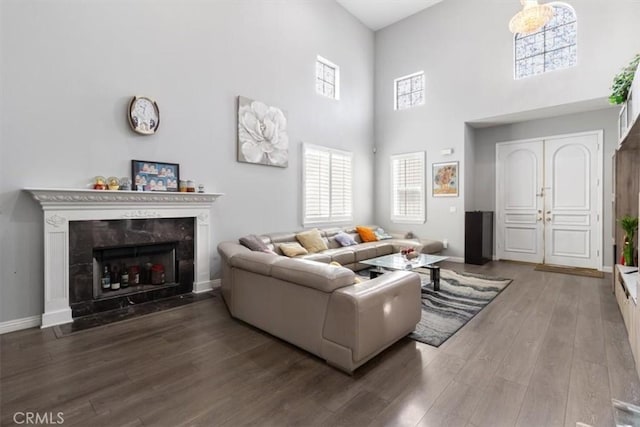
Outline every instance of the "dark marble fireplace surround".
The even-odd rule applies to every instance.
[[[109,220],[69,221],[69,300],[73,318],[78,317],[186,293],[192,292],[194,279],[194,236],[195,218],[160,218]],[[177,242],[176,255],[178,266],[178,283],[173,286],[160,286],[156,289],[108,298],[94,299],[94,249],[153,244]]]

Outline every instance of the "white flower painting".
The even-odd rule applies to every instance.
[[[289,143],[287,131],[287,120],[282,110],[251,99],[239,96],[238,101],[238,161],[259,164],[283,167],[288,167],[288,147]]]

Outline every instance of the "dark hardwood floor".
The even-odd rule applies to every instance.
[[[597,427],[613,425],[611,397],[640,404],[640,388],[624,326],[610,287],[610,277],[597,279],[534,271],[532,266],[507,263],[491,263],[482,267],[443,263],[443,267],[513,278],[514,282],[459,332],[437,349],[405,338],[350,376],[329,367],[322,360],[231,318],[219,296],[175,309],[56,338],[52,329],[32,329],[4,335],[0,337],[0,418],[3,425],[12,425],[15,412],[63,413],[64,426],[178,426],[300,425],[483,426],[575,426],[578,420]]]

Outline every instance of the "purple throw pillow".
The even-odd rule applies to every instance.
[[[239,239],[239,243],[253,251],[263,251],[269,248],[267,246],[257,235],[249,235]]]
[[[357,243],[350,235],[343,232],[339,232],[339,233],[335,235],[335,240],[343,247],[347,246],[356,245]]]

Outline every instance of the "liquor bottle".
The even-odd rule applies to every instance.
[[[121,278],[120,276],[121,282],[121,288],[125,288],[129,286],[129,275],[127,267],[123,264],[121,268]]]
[[[111,288],[110,273],[108,264],[104,264],[104,269],[101,280],[102,289],[103,291],[112,289]]]
[[[120,289],[120,273],[119,268],[117,265],[113,265],[111,271],[111,290],[116,290]]]

